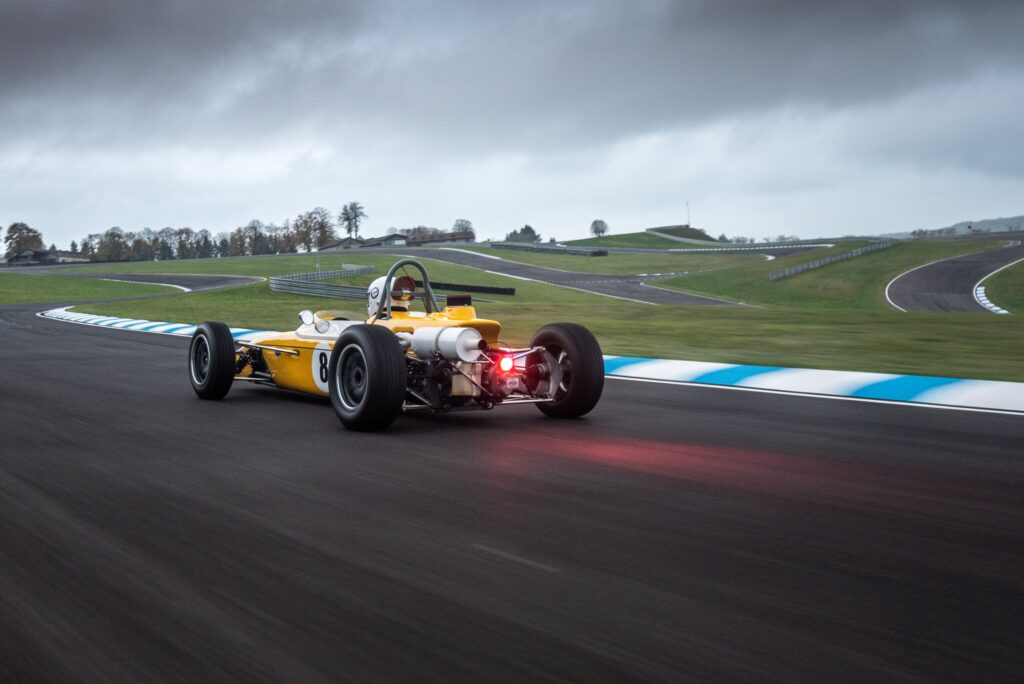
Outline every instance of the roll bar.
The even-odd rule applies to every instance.
[[[398,261],[387,271],[384,287],[380,295],[377,310],[377,318],[391,319],[391,289],[395,274],[399,269],[405,266],[412,266],[421,273],[424,293],[423,300],[428,314],[442,310],[437,301],[431,288],[427,271],[421,263],[414,259],[407,258]]]

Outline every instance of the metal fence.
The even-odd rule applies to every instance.
[[[542,252],[583,256],[607,256],[608,252],[604,249],[577,247],[572,247],[540,245],[527,243],[490,243],[490,247],[501,249],[508,249],[524,251]]]
[[[887,240],[878,242],[846,252],[797,265],[769,275],[770,281],[775,281],[790,277],[797,274],[834,263],[846,260],[869,253],[885,249],[898,243],[894,240]]]
[[[366,297],[366,288],[359,286],[338,285],[317,282],[323,280],[367,274],[375,272],[375,267],[344,264],[342,268],[337,270],[312,272],[273,277],[269,278],[270,289],[275,291],[327,298],[361,300]]]
[[[367,288],[362,286],[343,285],[324,283],[318,281],[372,273],[376,270],[373,266],[361,266],[345,264],[342,269],[336,270],[295,274],[269,278],[270,288],[275,291],[311,296],[338,299],[363,300],[367,295]],[[505,288],[489,286],[456,284],[439,282],[431,282],[431,288],[492,294],[515,295],[515,288]],[[439,300],[447,300],[447,295],[436,295]],[[417,285],[422,286],[422,281],[416,281]]]

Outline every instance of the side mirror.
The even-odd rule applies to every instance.
[[[313,312],[309,310],[304,310],[299,313],[299,317],[301,321],[304,325],[313,325],[315,318]]]

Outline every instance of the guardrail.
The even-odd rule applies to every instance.
[[[539,245],[527,243],[489,243],[492,248],[552,253],[594,257],[601,256],[607,256],[607,250],[594,248]]]
[[[317,282],[323,280],[367,274],[375,272],[375,267],[344,264],[342,269],[294,274],[269,278],[270,289],[274,291],[328,298],[361,300],[366,298],[366,287],[339,285]]]
[[[716,252],[763,252],[767,250],[780,249],[791,249],[795,247],[818,248],[830,248],[836,245],[832,243],[775,243],[756,246],[717,247],[699,248],[670,248],[664,251],[671,253],[705,254]]]
[[[339,299],[362,300],[366,298],[367,287],[324,283],[318,281],[373,273],[376,269],[372,266],[362,266],[345,264],[342,269],[269,277],[270,289],[274,291],[311,296]],[[461,291],[515,296],[515,288],[507,288],[478,285],[470,285],[436,282],[431,282],[432,288]],[[447,295],[437,295],[438,299],[447,299]],[[417,280],[417,285],[422,287],[423,283]]]
[[[771,273],[769,277],[770,281],[777,281],[804,272],[873,252],[888,248],[897,244],[897,240],[888,240],[875,243],[846,252],[790,267],[782,271]]]

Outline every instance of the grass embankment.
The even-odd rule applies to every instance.
[[[504,341],[524,345],[540,325],[560,320],[584,323],[593,331],[608,354],[814,368],[841,369],[1024,381],[1024,363],[1006,363],[1010,353],[1020,360],[1019,342],[1024,336],[1024,317],[999,317],[988,314],[912,314],[860,311],[834,312],[718,307],[646,306],[603,300],[602,305],[535,303],[476,303],[478,315],[502,322]],[[263,284],[221,291],[88,306],[88,312],[186,323],[221,319],[235,326],[286,331],[298,325],[297,312],[305,308],[338,308],[350,313],[353,321],[364,315],[363,302],[339,302],[272,292]]]
[[[57,276],[34,275],[4,271],[0,271],[0,304],[66,302],[166,293],[171,290],[163,286],[112,282],[91,278],[80,278]]]
[[[1024,260],[1001,271],[984,281],[987,296],[992,303],[1014,314],[1024,315]]]
[[[615,275],[629,275],[643,273],[673,273],[692,272],[734,267],[757,262],[764,262],[764,257],[753,253],[676,254],[672,253],[658,254],[612,254],[602,257],[593,257],[479,247],[468,247],[469,250],[515,262],[574,272]],[[495,268],[499,268],[499,262],[495,262]]]
[[[652,306],[637,305],[539,284],[501,278],[476,270],[430,261],[426,262],[433,279],[474,284],[513,284],[518,296],[506,301],[477,303],[478,315],[503,322],[505,342],[524,344],[541,324],[556,321],[579,321],[593,330],[608,354],[814,368],[824,368],[1024,381],[1020,340],[1024,338],[1024,316],[996,316],[989,314],[905,314],[887,307],[882,292],[889,279],[906,269],[938,258],[994,247],[1000,243],[919,243],[901,245],[770,284],[766,273],[826,253],[819,250],[768,262],[755,254],[699,257],[705,259],[736,258],[734,264],[719,263],[720,271],[707,271],[678,279],[681,289],[698,291],[690,281],[703,283],[708,294],[758,302],[763,308]],[[363,302],[340,302],[271,292],[265,283],[230,290],[88,306],[89,312],[180,322],[223,320],[233,325],[265,329],[293,329],[300,309],[340,308],[360,317]],[[222,273],[264,275],[312,270],[313,256],[118,265],[139,272]],[[336,268],[341,261],[376,264],[380,274],[394,257],[348,253],[321,259],[323,268]],[[1021,286],[1021,269],[1013,266],[991,280],[1007,274],[1011,288]],[[587,261],[615,261],[634,255],[616,255]],[[361,276],[347,282],[365,285],[373,276]],[[619,271],[635,272],[634,265],[619,265]]]
[[[742,269],[696,272],[659,282],[657,286],[766,306],[828,310],[831,317],[837,311],[891,311],[884,295],[884,288],[892,278],[913,267],[936,260],[1001,247],[1001,242],[906,242],[893,247],[813,270],[779,281],[769,281],[769,274],[797,264],[848,251],[867,243],[844,243],[829,249],[781,257],[771,261],[751,262]]]
[[[563,243],[570,246],[591,247],[611,247],[657,249],[685,248],[688,244],[644,232],[628,233],[568,241]]]

